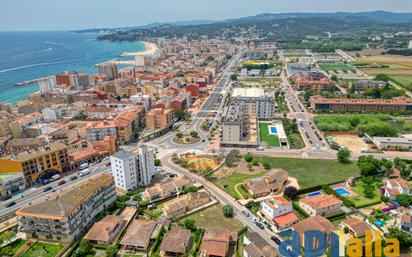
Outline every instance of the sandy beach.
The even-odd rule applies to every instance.
[[[157,44],[150,42],[143,42],[146,48],[146,50],[139,52],[125,52],[120,56],[139,56],[143,55],[145,56],[156,55],[159,53],[159,49],[157,45]]]

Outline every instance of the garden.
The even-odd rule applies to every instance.
[[[259,122],[259,135],[260,141],[266,142],[269,146],[275,147],[279,147],[280,145],[279,139],[277,135],[278,134],[270,134],[269,129],[269,125],[270,127],[271,123],[263,122]]]
[[[63,249],[63,245],[58,243],[51,243],[41,242],[37,241],[39,242],[34,243],[32,247],[23,254],[22,257],[40,257],[38,256],[45,257],[55,257],[59,252],[59,251]]]
[[[330,115],[319,115],[314,118],[314,122],[321,131],[344,132],[364,132],[371,136],[393,137],[398,135],[399,132],[401,132],[398,128],[393,126],[393,119],[390,115],[378,114],[332,114]]]

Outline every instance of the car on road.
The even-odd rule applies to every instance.
[[[308,141],[310,142],[308,143],[313,144],[313,141],[311,140]]]
[[[49,186],[45,188],[44,187],[43,192],[45,192],[49,191],[53,189],[51,186]]]
[[[265,227],[262,223],[258,222],[255,222],[256,226],[263,230]]]
[[[78,177],[75,175],[70,177],[70,181],[76,180]]]
[[[275,236],[271,236],[271,240],[273,241],[278,245],[280,245],[281,242],[280,239]]]
[[[64,180],[62,180],[58,182],[59,187],[60,186],[66,183],[66,181]]]
[[[17,202],[13,201],[8,203],[4,206],[7,208],[11,207],[12,206],[16,205],[16,203]]]
[[[10,195],[8,195],[1,200],[4,201],[11,199],[13,197]]]

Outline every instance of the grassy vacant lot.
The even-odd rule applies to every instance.
[[[251,87],[260,87],[275,88],[279,86],[281,82],[281,80],[276,78],[241,78],[240,81],[244,86]]]
[[[196,226],[201,227],[222,227],[227,229],[231,231],[237,231],[242,228],[242,224],[238,220],[234,218],[228,218],[224,217],[222,213],[221,206],[218,204],[203,210],[190,215],[184,218],[183,221],[186,219],[192,219],[196,221]]]
[[[305,147],[305,144],[299,131],[296,122],[287,119],[283,119],[282,122],[285,132],[286,133],[288,142],[291,149],[301,149]]]
[[[237,173],[232,174],[231,176],[220,180],[216,181],[216,184],[235,199],[239,199],[239,197],[235,190],[235,186],[242,183],[247,180],[262,176],[266,173],[266,171],[257,174],[249,175]]]
[[[36,242],[30,249],[23,254],[23,257],[40,257],[38,256],[45,257],[55,257],[59,251],[63,248],[63,244],[54,243]]]
[[[27,240],[19,239],[12,243],[0,249],[0,256],[13,256],[18,250],[21,247],[27,242]]]
[[[396,136],[400,131],[393,127],[390,123],[393,119],[390,115],[378,114],[332,114],[330,115],[319,115],[314,118],[315,123],[321,131],[332,131],[351,132],[355,132],[364,131],[372,136]]]
[[[137,255],[131,254],[124,254],[123,257],[143,257],[143,255],[139,255],[135,254]]]
[[[325,63],[323,64],[319,64],[319,66],[322,70],[327,71],[335,70],[339,71],[347,71],[352,69],[354,68],[350,66],[345,64],[331,64]]]
[[[361,173],[355,163],[342,164],[335,160],[307,159],[285,158],[263,157],[263,161],[267,160],[271,163],[271,167],[276,168],[282,168],[289,172],[289,176],[296,178],[301,189],[334,182],[340,181],[352,176],[357,176]]]
[[[277,135],[273,135],[269,134],[269,132],[268,125],[269,127],[270,123],[259,123],[259,129],[260,141],[264,141],[265,142],[270,146],[276,147],[280,146],[280,143]]]
[[[361,181],[356,181],[356,185],[351,188],[354,192],[358,194],[358,195],[351,198],[354,203],[356,208],[357,207],[364,206],[380,202],[380,183],[374,183],[374,197],[370,199],[365,197],[364,190],[365,186],[369,186],[370,185],[366,185]]]

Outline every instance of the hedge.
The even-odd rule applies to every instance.
[[[298,195],[306,194],[314,191],[318,191],[322,189],[322,185],[316,185],[318,186],[308,187],[310,188],[299,189],[298,191]]]
[[[343,196],[342,196],[330,187],[330,186],[326,184],[322,186],[322,190],[327,194],[330,195],[332,194],[339,198],[347,208],[356,206],[355,205],[353,201]]]
[[[306,218],[308,218],[310,215],[299,206],[298,202],[294,201],[292,203],[293,208],[301,214]]]

